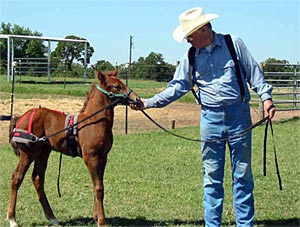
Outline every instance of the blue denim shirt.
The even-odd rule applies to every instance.
[[[211,107],[222,107],[229,106],[242,99],[240,93],[240,89],[238,84],[234,66],[234,62],[232,59],[223,35],[221,34],[214,33],[214,39],[209,48],[196,49],[195,60],[195,66],[192,83],[198,87],[198,96],[199,102],[203,105]],[[245,91],[245,99],[250,101],[250,95],[247,84],[253,90],[261,97],[263,101],[271,98],[272,86],[265,81],[263,72],[258,64],[254,59],[241,39],[234,36],[232,37],[242,75]],[[156,107],[163,107],[176,100],[185,94],[190,91],[191,85],[190,86],[189,72],[188,49],[179,63],[172,79],[165,90],[151,98],[145,100],[147,108]]]

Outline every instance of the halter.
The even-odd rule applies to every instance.
[[[123,99],[127,98],[132,91],[131,89],[128,89],[128,92],[125,94],[117,94],[110,92],[109,92],[105,90],[97,84],[96,83],[96,88],[100,91],[105,94],[110,98],[112,99],[115,98],[125,98]]]

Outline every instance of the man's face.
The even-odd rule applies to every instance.
[[[205,25],[194,32],[186,38],[187,42],[191,44],[193,46],[197,48],[202,48],[208,45],[210,43],[207,43],[207,32],[208,30]]]

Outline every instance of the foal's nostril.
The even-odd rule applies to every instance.
[[[142,104],[141,98],[139,97],[137,97],[135,101],[135,105],[138,107],[140,107]]]
[[[141,102],[141,100],[138,96],[135,101],[137,103],[135,104],[140,104]]]

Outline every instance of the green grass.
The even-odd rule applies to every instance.
[[[15,97],[20,98],[35,98],[39,97],[46,98],[50,96],[77,96],[84,97],[88,91],[90,84],[96,81],[96,79],[87,79],[87,83],[83,83],[83,78],[66,77],[68,78],[58,77],[53,77],[51,81],[54,82],[49,84],[47,77],[36,77],[24,76],[20,77],[16,76],[15,83]],[[135,80],[129,79],[128,82],[129,87],[136,92],[139,96],[143,98],[147,98],[151,97],[166,88],[168,82],[160,82],[149,80]],[[0,75],[0,99],[10,99],[11,88],[12,84],[7,82],[6,75]],[[181,102],[194,103],[195,101],[194,97],[191,92],[190,92],[185,95],[178,100]],[[250,106],[258,107],[258,96],[253,92],[251,92],[252,101]],[[273,100],[282,100],[287,99],[292,100],[293,98],[290,94],[290,96],[275,95]],[[291,89],[285,89],[274,89],[274,94],[279,92],[284,93],[291,92]],[[293,104],[277,104],[277,107],[282,108],[293,108]],[[62,83],[65,79],[66,84]],[[125,83],[125,79],[121,81]],[[23,83],[25,82],[31,82],[29,83]]]
[[[84,97],[88,91],[90,84],[96,81],[96,79],[88,79],[87,83],[83,83],[77,78],[67,78],[66,81],[69,82],[65,84],[56,82],[60,82],[64,81],[64,78],[59,78],[52,79],[53,83],[48,83],[46,77],[38,78],[40,77],[32,77],[24,76],[21,83],[17,76],[16,78],[15,87],[15,95],[18,97],[36,98],[41,96],[46,97],[50,95],[60,95],[79,96]],[[161,91],[166,87],[167,83],[163,82],[139,80],[129,80],[128,84],[131,89],[138,93],[140,97],[147,98],[151,97],[155,94]],[[0,78],[0,98],[6,99],[10,99],[11,88],[12,84],[6,81],[6,76],[2,75]],[[179,100],[185,102],[194,102],[193,94],[189,93]],[[24,81],[31,81],[31,83],[24,83]],[[124,83],[126,81],[122,80]]]
[[[114,144],[109,156],[105,177],[105,208],[108,225],[113,226],[203,226],[202,185],[202,165],[200,155],[200,144],[173,137],[161,131],[156,132],[115,136]],[[300,173],[299,138],[300,118],[295,118],[273,124],[279,165],[283,186],[283,191],[279,191],[276,173],[271,138],[268,138],[267,171],[267,176],[263,177],[262,162],[262,153],[264,126],[259,126],[253,130],[253,172],[255,180],[255,186],[256,226],[299,226],[300,211],[299,178]],[[53,152],[50,158],[46,178],[46,190],[50,203],[62,226],[77,226],[86,227],[95,225],[92,219],[93,198],[91,181],[87,170],[81,159],[64,156],[61,177],[61,186],[62,198],[58,198],[56,183],[57,178],[59,154]],[[17,208],[17,219],[22,227],[45,226],[49,224],[43,213],[30,179],[30,169],[19,192]],[[1,172],[0,185],[0,227],[9,226],[5,219],[9,196],[11,174],[18,160],[13,153],[8,145],[1,145],[0,150],[0,168]],[[234,226],[234,219],[231,195],[231,180],[229,162],[227,154],[225,177],[225,199],[223,217],[224,226]],[[176,133],[194,138],[198,137],[198,127],[188,127],[175,130]]]

